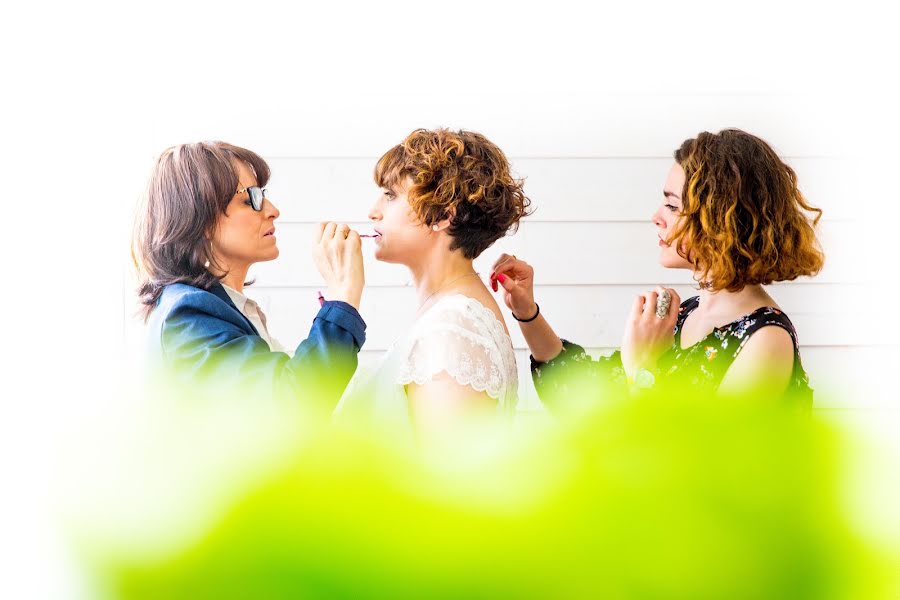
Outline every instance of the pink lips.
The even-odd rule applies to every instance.
[[[263,237],[269,236],[273,236],[274,237],[275,228],[272,228],[272,229],[265,233]]]

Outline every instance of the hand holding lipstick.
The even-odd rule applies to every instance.
[[[346,224],[328,223],[323,222],[318,225],[313,237],[313,255],[316,266],[328,286],[326,294],[327,299],[344,301],[358,309],[365,280],[360,235]]]

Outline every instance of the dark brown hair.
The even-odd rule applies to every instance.
[[[739,291],[748,285],[765,284],[813,275],[821,270],[825,260],[814,231],[823,211],[808,204],[798,188],[796,174],[764,140],[738,129],[726,129],[716,134],[705,132],[685,141],[674,153],[674,158],[685,172],[681,216],[669,242],[687,250],[684,256],[715,290]],[[817,214],[811,222],[808,212]]]
[[[212,257],[211,238],[220,215],[224,213],[240,185],[234,161],[245,162],[255,173],[259,187],[265,186],[270,176],[269,167],[261,157],[251,151],[219,141],[211,141],[173,146],[162,153],[153,170],[135,222],[131,253],[139,278],[138,293],[145,318],[149,315],[165,286],[177,282],[208,290],[221,279],[208,271],[207,264],[222,272]]]
[[[522,181],[511,176],[508,160],[500,149],[481,134],[462,130],[454,132],[446,129],[429,130],[419,129],[410,133],[403,142],[386,152],[375,165],[374,180],[381,188],[394,189],[408,176],[414,181],[407,193],[408,201],[414,212],[425,225],[430,226],[450,217],[449,233],[452,237],[451,250],[460,249],[467,258],[474,259],[497,240],[517,228],[519,220],[528,214],[529,200],[524,194]]]

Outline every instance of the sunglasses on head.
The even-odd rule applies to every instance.
[[[265,188],[261,188],[257,186],[252,186],[240,189],[236,192],[239,194],[246,192],[249,194],[249,198],[251,202],[252,208],[256,211],[261,211],[263,206],[263,201],[266,195],[267,191]]]

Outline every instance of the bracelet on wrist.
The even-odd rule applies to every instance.
[[[533,321],[538,317],[540,313],[540,309],[539,305],[535,302],[536,310],[535,314],[531,317],[527,319],[522,319],[516,316],[514,312],[511,312],[513,318],[522,323],[527,323]]]
[[[627,376],[627,381],[632,390],[646,390],[654,387],[656,381],[656,377],[653,371],[641,367],[637,369],[633,378]]]

